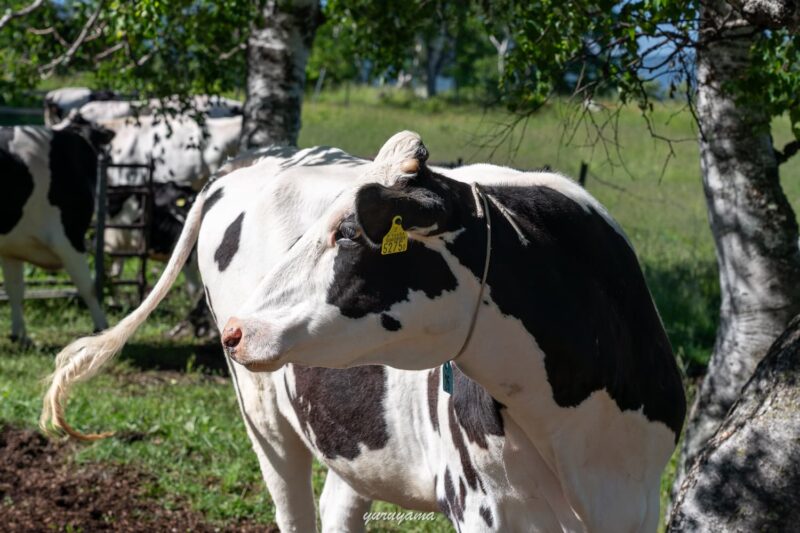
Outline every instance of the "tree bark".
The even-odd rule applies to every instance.
[[[424,41],[425,57],[425,71],[426,93],[426,98],[430,98],[436,96],[437,92],[437,80],[444,62],[447,39],[443,29],[441,33]]]
[[[795,0],[731,0],[731,3],[738,12],[752,24],[761,27],[773,29],[788,29],[791,31],[796,31],[800,25],[800,3]]]
[[[316,31],[321,21],[319,0],[267,0],[262,11],[263,18],[259,27],[253,28],[247,42],[247,97],[244,109],[244,120],[240,146],[242,150],[273,144],[296,145],[301,125],[301,109],[306,77],[305,68]]]
[[[741,532],[770,531],[796,531],[800,520],[800,391],[800,315],[774,344],[744,389],[742,395],[718,431],[702,452],[680,489],[668,527],[669,532],[688,531]]]
[[[711,230],[715,241],[721,293],[720,323],[707,374],[694,401],[685,433],[678,473],[673,489],[677,490],[699,451],[714,433],[772,342],[783,330],[790,319],[800,311],[800,257],[797,220],[780,186],[777,160],[770,134],[770,120],[763,102],[737,100],[725,89],[726,85],[737,80],[748,66],[750,47],[758,36],[746,21],[732,15],[730,5],[720,0],[706,0],[702,5],[700,34],[706,36],[697,49],[697,112],[700,129],[701,168]],[[722,28],[718,34],[713,28]]]

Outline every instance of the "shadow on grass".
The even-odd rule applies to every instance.
[[[195,343],[181,343],[177,342],[159,344],[134,342],[126,345],[119,358],[138,370],[163,370],[183,372],[191,372],[196,371],[224,376],[228,376],[228,368],[220,346],[215,343],[211,344]]]
[[[671,264],[645,264],[643,268],[647,282],[660,313],[677,358],[689,378],[704,374],[714,343],[718,321],[720,298],[717,265],[712,261],[704,262],[699,261],[691,263]]]

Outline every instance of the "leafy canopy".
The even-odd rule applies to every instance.
[[[251,25],[259,16],[258,2],[230,0],[138,0],[134,2],[123,0],[45,0],[38,9],[7,22],[0,31],[0,101],[13,101],[54,75],[68,76],[77,73],[88,73],[91,85],[149,96],[197,93],[216,94],[242,86],[245,73],[244,45]],[[9,7],[13,13],[29,5],[31,0],[11,0]]]

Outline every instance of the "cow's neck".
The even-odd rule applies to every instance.
[[[547,441],[546,435],[552,424],[544,422],[552,415],[547,408],[542,411],[530,407],[541,405],[556,407],[547,380],[543,354],[532,337],[519,320],[503,314],[492,300],[492,280],[504,274],[502,264],[515,258],[515,248],[522,244],[507,214],[501,212],[496,203],[489,201],[489,215],[491,219],[492,239],[489,274],[482,300],[486,302],[479,306],[474,328],[468,344],[454,362],[468,376],[483,387],[507,408],[507,412],[538,447]],[[483,207],[482,198],[475,198],[468,185],[458,183],[455,187],[462,206],[472,206],[461,211],[462,230],[454,237],[445,238],[445,254],[462,287],[477,298],[486,261],[487,218],[485,214],[479,212],[475,205]],[[541,450],[546,461],[553,469],[553,457],[545,450]],[[472,305],[464,316],[465,324],[471,322]],[[492,190],[484,190],[483,194],[492,194]]]

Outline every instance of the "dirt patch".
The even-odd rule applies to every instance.
[[[181,502],[172,502],[171,509],[164,508],[163,503],[146,496],[147,487],[154,483],[154,477],[130,467],[106,464],[74,465],[68,459],[73,445],[50,441],[35,431],[3,426],[0,431],[0,528],[4,531],[103,531],[148,532],[159,531],[182,532],[242,531],[247,532],[262,531],[277,532],[278,528],[244,521],[222,526],[211,524],[200,514]]]

